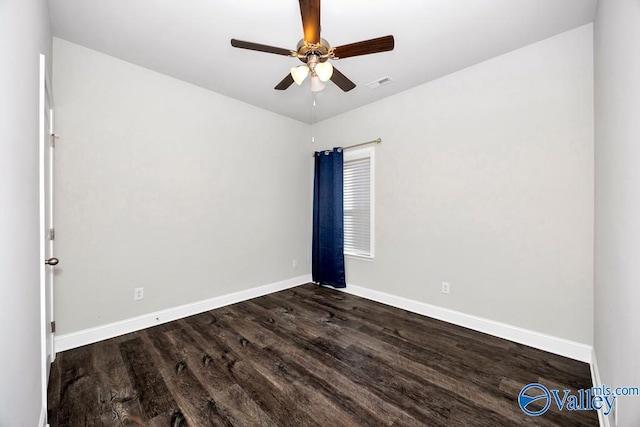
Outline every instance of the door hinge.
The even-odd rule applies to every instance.
[[[53,228],[52,227],[49,231],[49,237],[48,235],[49,240],[54,240],[55,238],[55,229]]]
[[[58,138],[57,135],[53,134],[50,134],[50,146],[53,148],[55,148],[55,140]]]
[[[56,323],[55,321],[51,321],[51,333],[55,333],[56,331]]]

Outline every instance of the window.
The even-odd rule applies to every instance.
[[[344,152],[344,254],[348,255],[366,258],[374,258],[374,237],[373,233],[374,227],[373,217],[374,195],[374,151],[373,146],[361,149]]]

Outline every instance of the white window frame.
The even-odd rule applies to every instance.
[[[345,164],[350,161],[369,158],[370,162],[370,250],[368,254],[356,253],[348,252],[345,247],[344,255],[347,257],[362,260],[367,260],[372,261],[375,256],[375,182],[375,150],[373,146],[344,151],[343,161]]]

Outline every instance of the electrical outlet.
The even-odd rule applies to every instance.
[[[443,294],[450,294],[450,284],[447,282],[442,282],[442,286],[441,290]]]
[[[292,264],[292,268],[295,269],[298,267],[298,259],[293,259]]]
[[[141,300],[144,298],[144,287],[134,288],[134,301]]]

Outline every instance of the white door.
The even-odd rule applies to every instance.
[[[47,408],[47,390],[50,367],[55,357],[54,339],[53,294],[56,259],[54,254],[55,230],[53,222],[53,190],[55,137],[53,131],[53,105],[51,92],[50,81],[47,76],[45,56],[41,54],[40,59],[40,201],[41,245],[41,303],[42,335],[41,339],[42,351],[42,390],[43,408]]]

